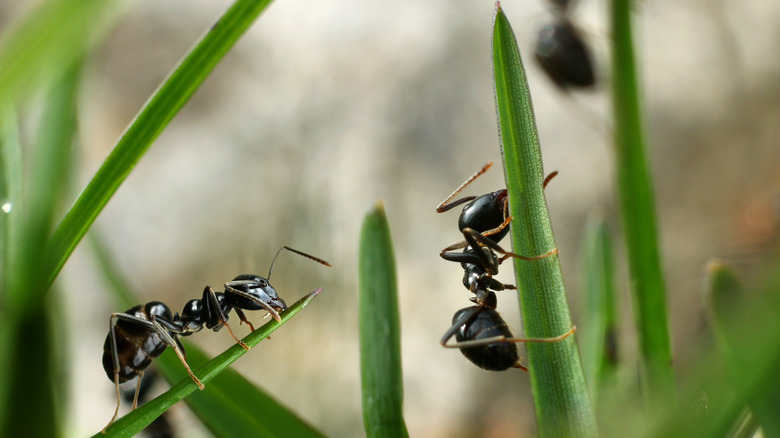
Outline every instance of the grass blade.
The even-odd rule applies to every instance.
[[[754,333],[765,330],[764,324],[761,319],[753,319],[740,323],[740,330],[733,330],[733,309],[750,299],[750,295],[746,294],[734,271],[722,262],[715,261],[710,263],[708,270],[710,286],[708,292],[709,309],[710,318],[716,337],[719,351],[733,380],[740,380],[744,369],[753,365],[745,362],[743,358],[746,354],[744,349],[752,348]],[[765,436],[780,437],[780,385],[773,389],[769,388],[759,395],[748,400],[749,405],[762,429]]]
[[[311,426],[286,407],[234,370],[226,369],[210,383],[204,391],[197,391],[184,400],[203,423],[216,437],[280,437],[324,438],[323,434]],[[161,372],[170,383],[189,378],[175,354],[167,354],[162,360],[158,360],[157,365]],[[191,366],[198,367],[207,362],[208,358],[203,351],[192,345],[187,345],[187,359]]]
[[[196,391],[198,386],[187,376],[166,392],[116,421],[106,431],[106,435],[99,432],[95,434],[93,438],[108,437],[131,437],[138,433],[174,404]],[[249,347],[254,347],[289,320],[313,300],[322,289],[318,289],[307,295],[280,314],[281,322],[272,320],[242,339]],[[200,380],[209,388],[208,383],[246,352],[240,345],[236,344],[204,365],[193,370]],[[165,353],[170,357],[162,361],[178,361],[175,357],[171,358],[171,351]]]
[[[55,316],[51,301],[45,303],[39,295],[31,292],[40,290],[45,277],[42,273],[43,264],[40,255],[43,251],[56,207],[62,197],[70,162],[68,158],[75,130],[75,102],[81,69],[74,68],[46,94],[46,107],[41,118],[34,156],[26,181],[8,181],[17,198],[6,218],[15,229],[6,230],[14,234],[7,261],[11,268],[4,271],[4,286],[2,317],[3,323],[0,356],[7,358],[0,365],[0,373],[6,384],[0,390],[1,405],[4,409],[0,414],[0,435],[5,436],[14,431],[27,430],[34,436],[59,436],[62,423],[57,403],[63,401],[65,388],[61,378],[62,364],[54,327]],[[18,143],[4,146],[10,148],[3,158],[23,167],[18,161]],[[3,137],[10,143],[17,141],[14,133]],[[17,170],[12,171],[12,179],[25,178]],[[35,341],[35,348],[30,348],[31,339]],[[19,193],[19,186],[23,184],[27,186]],[[13,131],[13,127],[6,126],[6,131]]]
[[[588,382],[593,403],[598,406],[599,395],[602,388],[611,388],[615,383],[618,363],[617,350],[617,329],[616,291],[614,279],[614,261],[612,247],[612,240],[607,224],[603,219],[591,217],[586,224],[581,264],[585,301],[583,307],[583,328],[580,333],[581,347],[585,373]]]
[[[495,78],[495,94],[501,142],[512,220],[511,233],[514,252],[529,256],[544,254],[556,248],[542,187],[544,178],[539,143],[527,81],[514,34],[498,2],[493,27],[493,67]],[[590,437],[596,435],[596,422],[575,340],[573,335],[559,343],[528,343],[527,352],[539,435],[545,437]],[[515,269],[526,337],[554,337],[567,332],[572,327],[558,256],[554,255],[540,260],[530,261],[515,259]]]
[[[150,99],[119,140],[114,149],[71,208],[56,230],[46,254],[48,264],[47,287],[53,282],[67,259],[108,201],[161,132],[200,86],[217,64],[233,46],[270,2],[270,0],[237,0],[193,48]]]
[[[359,320],[362,394],[364,425],[367,437],[406,437],[408,433],[403,417],[403,388],[400,347],[400,327],[397,296],[396,271],[390,231],[383,204],[377,203],[364,219],[360,239],[359,264],[359,289],[360,293]]]
[[[674,397],[675,384],[667,318],[665,285],[660,261],[654,198],[650,173],[645,151],[645,137],[640,105],[639,89],[634,51],[629,0],[612,0],[610,14],[612,30],[613,102],[615,129],[617,176],[622,220],[627,250],[634,310],[640,349],[642,381],[646,396],[656,404]]]

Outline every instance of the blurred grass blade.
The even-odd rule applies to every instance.
[[[512,220],[511,233],[514,253],[530,256],[544,254],[556,248],[542,187],[543,173],[541,154],[529,90],[516,40],[507,18],[497,2],[493,26],[493,67],[495,79],[495,94],[500,135]],[[530,343],[526,345],[539,434],[543,437],[591,437],[596,435],[596,424],[574,335],[554,343]],[[514,263],[526,337],[555,337],[567,332],[572,328],[558,256],[554,255],[540,260],[530,261],[515,259]]]
[[[114,149],[79,197],[58,227],[46,254],[48,263],[47,286],[53,282],[67,259],[100,212],[156,138],[200,86],[216,65],[233,46],[270,2],[270,0],[237,0],[220,19],[209,30],[180,63],[147,103],[119,140]]]
[[[657,437],[675,436],[720,438],[727,435],[742,419],[745,406],[756,401],[774,401],[766,405],[775,413],[770,420],[776,422],[780,415],[780,404],[777,400],[780,386],[780,374],[776,371],[780,359],[780,294],[780,260],[775,260],[773,269],[769,271],[770,277],[736,299],[732,292],[727,292],[735,283],[726,276],[733,276],[721,263],[709,266],[713,301],[712,306],[717,314],[718,331],[727,334],[729,345],[734,350],[724,365],[721,355],[713,351],[707,351],[694,355],[699,359],[681,381],[680,402],[665,410],[664,415],[648,423],[652,429],[643,435]],[[707,414],[696,418],[687,409],[677,409],[678,405],[684,407],[694,404],[706,394],[707,404]],[[776,436],[771,429],[764,436]]]
[[[645,152],[645,137],[641,112],[639,90],[632,35],[630,0],[612,0],[610,14],[612,30],[612,54],[613,106],[615,129],[617,177],[621,212],[625,237],[635,318],[639,340],[643,391],[656,406],[662,406],[664,401],[674,397],[675,384],[667,318],[665,286],[659,253],[654,196],[649,168]]]
[[[199,387],[187,376],[167,391],[116,421],[106,431],[106,435],[99,432],[94,435],[95,438],[106,437],[131,437],[138,433],[174,404],[196,391]],[[206,386],[205,392],[210,387],[209,382],[222,372],[246,352],[240,345],[236,344],[201,367],[193,368],[194,372]],[[314,299],[321,289],[312,292],[291,306],[284,312],[280,314],[281,322],[273,320],[259,328],[242,340],[251,347],[255,346],[288,321]],[[167,358],[159,358],[163,362],[172,364],[177,361],[178,366],[182,366],[178,359],[169,351],[164,354]],[[107,420],[111,418],[107,416]]]
[[[323,437],[322,433],[313,428],[291,411],[235,371],[227,368],[210,383],[203,392],[197,391],[185,399],[188,405],[211,432],[217,436],[224,437],[266,436],[277,437],[293,436],[298,437]],[[137,302],[101,239],[92,230],[89,241],[92,245],[102,272],[111,285],[119,304],[124,308],[129,308]],[[173,383],[188,379],[188,374],[174,353],[170,351],[156,359],[154,364],[168,381]],[[193,369],[199,368],[208,362],[208,358],[203,351],[193,345],[186,344],[187,361]]]
[[[361,229],[359,257],[359,289],[360,293],[359,320],[362,394],[364,427],[367,437],[404,437],[409,435],[403,417],[403,388],[400,347],[400,330],[395,263],[389,226],[383,205],[378,202],[366,216]]]
[[[203,392],[197,391],[184,400],[208,429],[217,437],[279,437],[324,438],[323,434],[315,429],[286,407],[232,369],[226,369],[209,384]],[[174,382],[190,378],[175,354],[167,354],[157,361],[157,365],[167,381]],[[199,367],[209,360],[204,352],[192,345],[186,345],[188,362],[194,367]]]
[[[612,239],[607,225],[603,218],[591,216],[586,224],[581,263],[583,283],[583,291],[585,298],[583,308],[583,326],[580,331],[581,349],[585,373],[593,402],[597,407],[601,389],[612,387],[615,383],[618,362],[617,351],[617,329],[616,290],[614,280],[614,261],[612,247]]]
[[[41,257],[57,206],[63,195],[70,163],[69,156],[76,124],[75,105],[80,69],[74,67],[45,95],[46,106],[39,122],[38,135],[28,178],[24,181],[14,181],[12,186],[26,185],[7,216],[17,226],[9,232],[16,233],[8,265],[13,268],[4,272],[5,286],[3,297],[1,357],[6,358],[0,364],[0,373],[6,384],[0,390],[1,405],[4,409],[0,414],[0,436],[11,436],[8,432],[26,430],[33,436],[57,436],[61,434],[62,420],[57,404],[66,398],[61,372],[63,366],[54,334],[54,316],[51,299],[45,302],[37,292],[42,288],[45,277]],[[14,162],[16,153],[9,151],[8,159]],[[12,134],[5,138],[14,142]]]
[[[742,358],[745,354],[744,349],[751,346],[753,334],[747,338],[740,338],[741,334],[760,332],[765,329],[763,320],[753,319],[742,323],[741,331],[737,331],[730,328],[733,324],[733,310],[749,299],[733,270],[720,261],[712,261],[708,267],[709,281],[708,299],[709,303],[708,309],[720,352],[733,379],[740,380],[740,374],[752,365],[745,362]],[[765,436],[774,437],[780,437],[780,385],[771,389],[756,397],[747,401],[762,429]]]
[[[42,2],[30,11],[4,34],[0,43],[0,92],[0,100],[10,100],[24,92],[32,92],[49,86],[77,63],[91,47],[95,45],[111,26],[114,21],[119,2],[100,0],[50,0]]]

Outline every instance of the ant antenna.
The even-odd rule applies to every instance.
[[[268,275],[266,278],[270,280],[271,273],[277,258],[283,250],[287,250],[319,263],[329,267],[332,267],[328,262],[324,260],[306,253],[302,252],[286,246],[281,246],[275,255],[270,266]]]
[[[475,198],[476,197],[468,197],[448,205],[446,204],[467,187],[472,182],[483,174],[493,165],[493,161],[490,161],[466,180],[442,202],[437,207],[436,211],[440,213],[444,212],[456,206]]]

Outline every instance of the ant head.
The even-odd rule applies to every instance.
[[[466,205],[459,217],[458,226],[461,231],[466,228],[470,228],[480,233],[495,229],[500,227],[504,221],[506,214],[505,214],[507,194],[506,189],[501,189],[478,197]],[[509,231],[509,227],[505,228],[489,236],[495,242],[499,242]]]
[[[226,284],[226,289],[230,289],[232,293],[228,295],[231,305],[246,310],[258,310],[269,307],[279,312],[287,308],[286,304],[266,278],[251,274],[245,274],[235,277],[231,282]]]

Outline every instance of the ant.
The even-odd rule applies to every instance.
[[[513,285],[504,284],[493,278],[502,262],[511,257],[527,260],[538,260],[557,254],[557,249],[538,256],[528,257],[506,251],[496,243],[507,234],[509,224],[507,190],[503,189],[480,196],[470,196],[450,203],[451,199],[492,166],[491,161],[469,178],[436,208],[439,213],[470,201],[464,208],[459,219],[459,227],[464,237],[464,241],[451,244],[440,252],[441,257],[449,261],[460,262],[464,272],[463,285],[476,295],[469,299],[477,305],[462,309],[455,313],[452,326],[446,331],[440,342],[445,348],[459,348],[464,356],[477,366],[487,370],[502,371],[512,367],[529,371],[521,364],[515,344],[526,342],[555,342],[566,338],[574,332],[575,328],[560,336],[549,338],[515,338],[506,323],[497,311],[497,297],[493,291],[517,288]],[[543,182],[544,187],[558,172],[553,172]],[[453,335],[457,343],[448,344]],[[465,247],[463,253],[453,251]],[[495,253],[501,254],[500,259]]]
[[[200,331],[204,326],[216,332],[224,326],[236,342],[248,351],[250,347],[236,337],[227,323],[229,312],[234,309],[241,322],[247,324],[253,332],[254,327],[242,310],[265,310],[277,321],[281,321],[279,313],[288,308],[269,281],[276,259],[284,249],[327,266],[332,266],[324,260],[283,245],[273,258],[267,277],[247,274],[240,275],[224,285],[224,292],[214,292],[210,286],[206,286],[200,299],[193,299],[186,303],[181,315],[172,313],[167,305],[158,301],[132,307],[123,313],[113,313],[110,317],[110,330],[104,345],[103,366],[109,379],[115,383],[117,398],[117,406],[113,417],[104,430],[112,424],[118,415],[120,400],[119,384],[139,377],[132,408],[136,409],[144,371],[168,346],[173,347],[178,357],[195,383],[202,390],[204,386],[191,370],[185,358],[185,349],[178,336],[188,336]]]
[[[544,71],[559,88],[566,91],[570,88],[588,88],[594,85],[596,81],[591,53],[584,40],[581,33],[570,20],[570,6],[573,0],[550,0],[555,18],[552,22],[543,25],[538,31],[534,51],[535,57]]]

